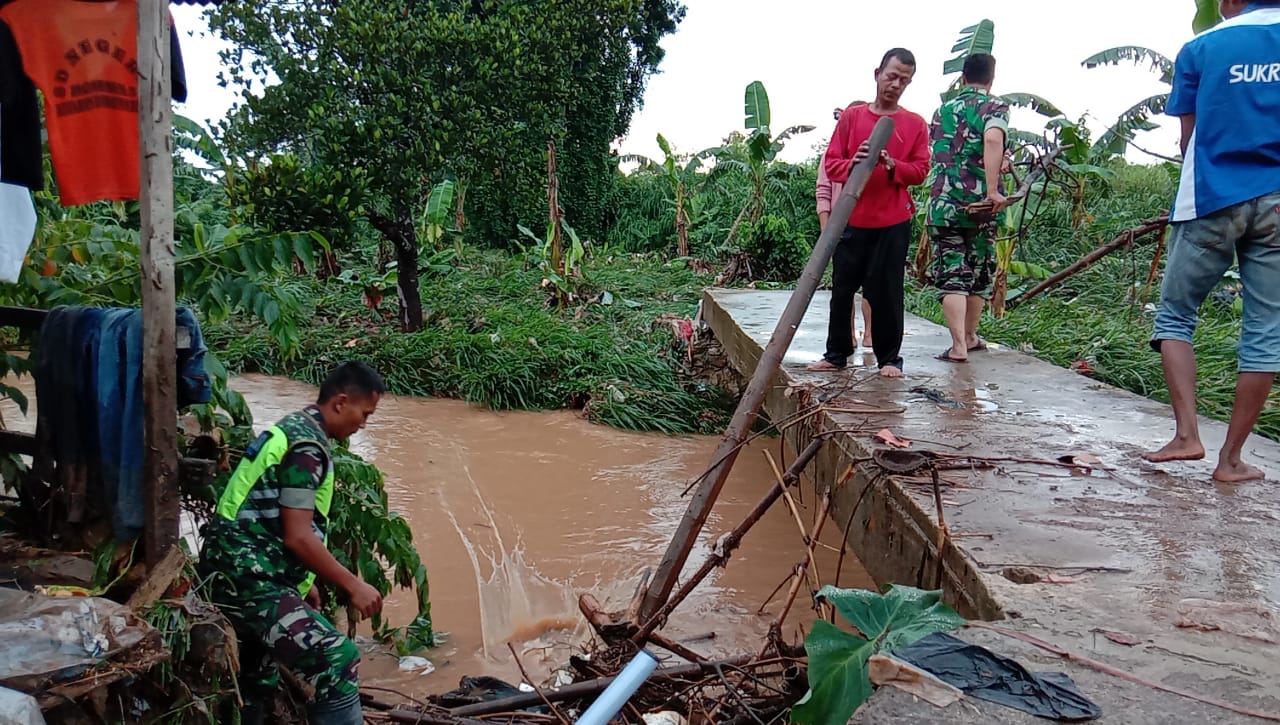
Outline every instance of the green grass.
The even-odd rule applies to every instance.
[[[410,334],[400,333],[392,320],[383,320],[364,307],[358,288],[335,281],[315,282],[315,311],[297,355],[286,359],[263,331],[231,325],[215,326],[207,332],[212,346],[231,371],[277,374],[317,384],[336,363],[352,358],[364,359],[382,372],[391,391],[406,395],[452,397],[498,409],[584,409],[591,420],[621,428],[672,433],[714,432],[722,429],[729,403],[721,392],[689,377],[669,327],[653,323],[664,312],[691,319],[710,277],[689,271],[684,264],[645,256],[619,255],[590,261],[580,290],[586,298],[608,290],[613,304],[578,303],[562,311],[548,306],[540,272],[525,269],[520,259],[504,252],[469,249],[451,271],[422,279],[425,330]],[[392,296],[383,301],[383,309],[393,318],[396,302]]]

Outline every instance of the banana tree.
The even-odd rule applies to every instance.
[[[1160,156],[1144,149],[1134,143],[1137,132],[1152,130],[1159,127],[1150,119],[1163,113],[1169,98],[1169,92],[1164,92],[1143,99],[1122,113],[1106,132],[1101,135],[1093,147],[1093,158],[1106,159],[1123,154],[1130,145],[1153,156]],[[1136,65],[1146,65],[1159,76],[1162,83],[1171,86],[1173,81],[1174,61],[1154,50],[1139,46],[1122,46],[1102,51],[1085,59],[1082,64],[1086,69],[1131,62]]]
[[[631,154],[622,156],[620,161],[641,164],[641,170],[656,174],[666,181],[674,205],[675,223],[677,234],[677,256],[689,257],[689,231],[692,221],[689,210],[700,186],[698,173],[703,159],[716,149],[701,151],[686,158],[676,154],[665,137],[660,132],[655,138],[665,157],[660,162],[641,155]]]
[[[418,221],[418,237],[430,244],[435,251],[440,251],[445,235],[451,230],[445,227],[450,217],[454,215],[454,202],[457,185],[453,180],[446,179],[437,183],[429,194],[422,214]],[[458,254],[462,253],[459,247]]]
[[[1121,155],[1131,146],[1152,156],[1174,162],[1179,160],[1146,150],[1134,143],[1137,132],[1152,130],[1159,127],[1150,119],[1164,113],[1169,99],[1169,92],[1164,92],[1143,99],[1120,114],[1116,122],[1100,136],[1094,146],[1093,158],[1104,159]],[[1112,48],[1097,53],[1081,61],[1084,67],[1093,68],[1130,62],[1140,66],[1145,64],[1160,77],[1162,83],[1171,87],[1174,76],[1174,61],[1162,54],[1149,48],[1131,45]],[[1198,34],[1222,22],[1219,0],[1196,0],[1196,12],[1192,22],[1194,32]]]
[[[765,192],[770,166],[791,137],[814,130],[813,125],[795,125],[787,128],[774,137],[771,130],[771,107],[766,89],[760,81],[754,81],[746,86],[744,97],[744,126],[748,132],[745,138],[745,159],[733,158],[733,150],[727,146],[708,152],[717,156],[717,166],[723,165],[727,168],[739,168],[749,174],[752,184],[752,195],[734,222],[725,243],[726,248],[732,243],[744,218],[749,218],[751,222],[758,222],[765,212]]]
[[[995,30],[993,21],[985,18],[978,23],[962,29],[958,39],[951,51],[957,54],[943,64],[943,75],[962,74],[965,61],[972,54],[984,53],[989,54],[993,51]],[[941,96],[944,102],[955,96],[963,86],[963,78],[958,76]]]

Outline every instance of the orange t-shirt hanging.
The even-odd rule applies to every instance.
[[[80,0],[16,0],[0,8],[0,19],[9,25],[22,58],[23,70],[44,95],[46,126],[61,203],[66,207],[101,200],[134,200],[139,194],[137,11],[135,0],[114,0],[91,2]]]

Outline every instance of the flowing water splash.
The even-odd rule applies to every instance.
[[[454,444],[454,453],[480,509],[487,520],[492,537],[492,549],[486,550],[470,537],[459,523],[452,507],[446,501],[444,509],[470,558],[478,592],[483,656],[492,661],[499,661],[507,643],[524,643],[516,649],[524,654],[537,651],[543,660],[550,661],[585,638],[587,631],[586,623],[577,613],[576,600],[571,585],[542,575],[525,558],[524,548],[518,541],[509,548],[504,541],[494,512],[471,473],[461,446]],[[482,556],[487,564],[487,577],[481,561]]]

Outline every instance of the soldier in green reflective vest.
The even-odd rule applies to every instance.
[[[315,698],[308,710],[311,725],[358,725],[364,721],[358,690],[359,653],[354,644],[317,611],[319,601],[315,577],[346,594],[350,605],[367,617],[379,612],[383,602],[378,591],[341,565],[325,546],[335,478],[329,439],[344,440],[365,426],[386,388],[376,371],[361,362],[347,362],[334,369],[321,386],[317,403],[283,418],[253,441],[230,479],[206,528],[200,566],[203,578],[210,579],[210,598],[230,619],[237,630],[242,668],[239,683],[245,706],[241,711],[241,723],[260,723],[269,708],[279,677],[278,664],[286,666],[315,689]]]

